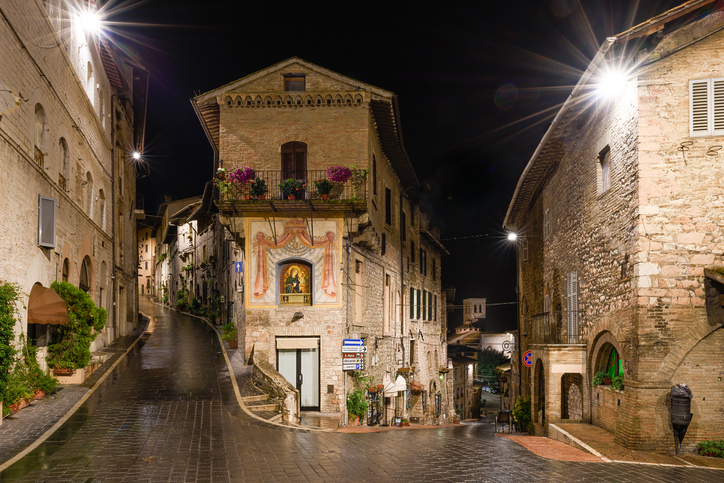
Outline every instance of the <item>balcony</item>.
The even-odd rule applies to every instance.
[[[532,331],[530,343],[533,344],[560,344],[560,312],[554,311],[550,312],[545,312],[531,317],[531,325]]]
[[[267,193],[261,197],[252,195],[251,182],[240,184],[228,183],[221,188],[217,187],[218,197],[215,202],[221,213],[230,214],[250,211],[254,212],[275,211],[342,211],[363,212],[367,210],[366,176],[364,171],[353,171],[352,177],[344,183],[332,182],[333,187],[325,201],[315,188],[315,181],[327,178],[327,170],[310,170],[302,172],[290,172],[278,170],[256,171],[256,179],[261,179],[266,183]],[[304,185],[304,191],[299,193],[293,198],[284,194],[278,186],[281,182],[290,178],[294,179]]]

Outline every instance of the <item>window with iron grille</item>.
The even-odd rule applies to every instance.
[[[427,291],[423,290],[422,293],[422,319],[425,320],[427,319]]]
[[[724,135],[724,78],[714,78],[712,79],[691,80],[689,83],[690,103],[690,136],[695,137],[720,135]]]
[[[433,296],[432,292],[428,292],[428,320],[432,321],[433,319]]]
[[[578,322],[577,317],[578,313],[577,292],[577,272],[570,272],[567,277],[567,293],[568,325],[568,343],[578,343]]]

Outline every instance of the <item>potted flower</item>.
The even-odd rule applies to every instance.
[[[238,335],[238,331],[236,327],[232,321],[231,323],[225,325],[222,329],[222,336],[221,334],[222,340],[228,341],[230,349],[236,349],[237,347]]]
[[[216,179],[224,181],[226,177],[226,172],[224,168],[223,167],[219,167],[217,170],[216,175]]]
[[[260,178],[255,178],[250,185],[250,189],[252,197],[261,200],[265,199],[265,196],[268,190],[267,185],[265,180]]]
[[[363,419],[367,410],[367,402],[365,401],[364,392],[359,388],[355,387],[352,391],[349,392],[347,399],[347,407],[350,424],[357,426],[359,421]]]
[[[296,198],[302,199],[306,188],[304,183],[293,178],[289,178],[278,185],[281,192],[287,199],[291,200],[298,199]]]
[[[602,385],[604,384],[604,380],[608,377],[606,373],[602,371],[599,371],[594,374],[592,381],[592,385],[595,386]]]
[[[352,175],[352,171],[349,167],[339,166],[337,167],[331,167],[327,169],[327,177],[330,181],[339,183],[343,183],[347,182]]]
[[[460,421],[462,414],[462,410],[460,407],[456,407],[455,410],[455,412],[456,416],[454,417],[453,422],[454,424],[458,424]]]
[[[329,180],[321,178],[314,182],[317,193],[322,200],[327,200],[329,195],[333,188],[332,184]]]
[[[621,391],[624,389],[623,383],[624,379],[624,375],[623,374],[619,374],[612,379],[611,384],[611,389]]]

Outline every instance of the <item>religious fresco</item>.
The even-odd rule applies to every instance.
[[[335,220],[315,220],[312,226],[310,221],[299,219],[284,219],[273,221],[266,219],[248,219],[247,252],[249,256],[249,269],[247,273],[247,297],[249,306],[269,306],[289,304],[306,305],[335,305],[339,303],[338,281],[336,275],[339,262],[339,222]]]

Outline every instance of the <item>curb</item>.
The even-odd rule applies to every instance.
[[[85,402],[96,390],[102,384],[106,378],[136,345],[145,334],[145,329],[129,346],[126,350],[105,372],[98,380],[65,415],[60,418],[52,427],[47,430],[34,442],[13,457],[0,464],[0,473],[18,461],[37,448],[63,425]],[[149,318],[149,325],[153,322],[154,318],[145,314],[142,315]]]

